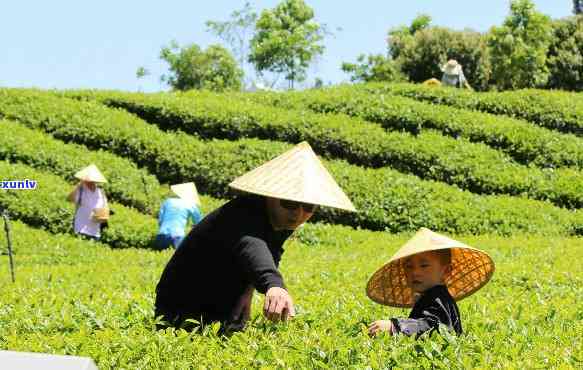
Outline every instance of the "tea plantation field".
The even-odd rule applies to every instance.
[[[114,91],[52,91],[0,88],[0,181],[26,179],[39,181],[37,190],[0,190],[0,207],[11,216],[17,283],[11,283],[4,232],[0,232],[0,349],[89,356],[103,369],[267,368],[583,368],[583,268],[583,98],[582,94],[532,90],[501,93],[474,93],[404,84],[386,85],[373,84],[284,93],[213,94],[206,92],[142,94]],[[168,193],[168,184],[195,181],[201,193],[205,215],[230,197],[226,185],[236,177],[303,141],[308,141],[360,212],[354,214],[324,208],[286,244],[281,267],[299,314],[288,324],[271,324],[261,317],[262,296],[255,294],[252,321],[247,331],[225,338],[216,336],[217,327],[209,327],[202,333],[154,329],[153,305],[155,284],[173,251],[156,251],[149,248],[156,231],[157,208]],[[404,337],[368,338],[365,327],[373,320],[407,315],[409,311],[378,306],[364,295],[367,278],[418,229],[424,226],[488,251],[497,265],[493,279],[480,292],[459,302],[465,334],[459,338],[446,334],[422,341]],[[73,205],[64,200],[75,182],[72,173],[90,163],[96,163],[110,181],[104,188],[116,212],[101,242],[82,241],[70,234]]]
[[[482,248],[491,254],[497,264],[497,270],[491,282],[478,293],[461,301],[460,306],[465,333],[462,337],[435,337],[430,341],[417,341],[403,337],[368,338],[365,325],[376,319],[407,315],[408,311],[380,306],[365,297],[365,280],[410,236],[357,230],[339,226],[309,225],[286,248],[282,269],[298,309],[297,318],[286,324],[270,324],[259,314],[263,296],[256,295],[250,328],[227,339],[217,337],[214,328],[200,335],[178,331],[158,332],[154,330],[153,306],[155,284],[172,251],[159,252],[140,249],[112,249],[101,244],[83,241],[64,235],[54,235],[16,223],[14,229],[16,252],[16,285],[10,282],[7,256],[0,256],[0,348],[5,349],[91,356],[101,368],[154,369],[168,368],[383,368],[393,366],[404,368],[440,367],[449,368],[580,368],[583,360],[583,309],[580,298],[583,293],[583,275],[579,264],[583,255],[583,240],[559,237],[459,237],[463,241]]]

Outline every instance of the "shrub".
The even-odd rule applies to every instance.
[[[458,108],[475,110],[500,115],[508,116],[526,120],[534,124],[553,130],[583,136],[583,101],[578,93],[529,89],[504,92],[474,93],[457,89],[447,88],[436,89],[412,84],[370,84],[362,87],[374,94],[387,93],[408,97],[417,100],[450,106]],[[539,130],[545,136],[554,141],[558,140],[575,141],[565,136],[550,136]],[[516,120],[511,120],[507,125],[516,126]],[[506,118],[500,117],[501,122],[508,122]],[[575,140],[580,145],[580,141]]]
[[[431,78],[441,79],[442,75],[441,66],[450,59],[456,59],[463,67],[464,74],[473,88],[480,90],[488,90],[491,73],[491,66],[489,58],[489,53],[486,43],[486,37],[478,32],[470,30],[457,31],[442,27],[431,26],[420,30],[412,34],[390,31],[388,40],[390,53],[395,56],[395,63],[400,66],[401,72],[405,74],[411,82],[421,82]]]
[[[343,115],[331,114],[323,115],[297,110],[287,110],[259,105],[245,99],[246,93],[239,100],[222,95],[193,93],[176,95],[160,94],[154,95],[113,93],[97,96],[99,100],[110,106],[125,109],[167,130],[177,129],[206,138],[224,138],[233,140],[248,137],[291,142],[307,140],[319,154],[329,158],[340,158],[361,166],[378,168],[388,166],[403,172],[414,174],[422,178],[446,182],[475,193],[520,195],[539,200],[549,200],[557,205],[572,208],[583,208],[583,174],[571,169],[546,170],[518,165],[505,155],[482,144],[471,143],[464,139],[453,139],[434,132],[423,132],[415,136],[406,133],[388,132],[377,125]],[[90,98],[86,93],[80,92],[78,97]]]
[[[204,142],[183,133],[165,133],[127,113],[113,110],[95,104],[50,96],[45,93],[2,90],[0,94],[0,112],[8,118],[16,119],[28,125],[51,133],[56,137],[96,147],[101,147],[134,160],[149,168],[151,172],[172,182],[186,178],[194,180],[202,191],[217,196],[227,195],[227,184],[236,177],[290,148],[287,144],[248,139],[230,142],[216,140]],[[418,229],[422,225],[436,230],[476,234],[490,232],[509,234],[519,231],[546,234],[573,234],[580,223],[575,212],[560,209],[543,202],[504,196],[478,196],[451,186],[423,180],[388,169],[366,169],[350,165],[342,161],[324,161],[326,166],[360,211],[356,213],[337,212],[331,209],[322,209],[317,216],[321,220],[377,230],[401,231]],[[167,148],[179,148],[182,150],[170,152]]]
[[[75,205],[67,202],[66,197],[72,189],[73,185],[56,176],[34,169],[22,164],[0,161],[0,171],[3,180],[22,180],[27,179],[37,181],[37,188],[33,190],[0,190],[0,207],[6,209],[12,217],[19,219],[32,226],[39,227],[54,233],[65,233],[72,232],[72,224]],[[113,247],[122,248],[129,247],[146,248],[150,246],[153,237],[157,230],[156,220],[151,217],[143,215],[133,210],[115,202],[110,202],[110,208],[115,209],[115,214],[111,216],[108,227],[102,236],[101,241]]]
[[[0,122],[0,158],[14,162],[22,162],[35,168],[51,172],[60,176],[70,182],[79,181],[72,176],[80,169],[92,163],[98,166],[108,181],[103,187],[108,197],[130,207],[134,207],[141,212],[154,215],[162,198],[166,195],[167,191],[161,188],[156,178],[143,169],[138,169],[134,163],[102,150],[92,151],[80,145],[74,144],[66,144],[44,133],[27,128],[15,122],[4,120]]]
[[[568,167],[583,168],[583,140],[572,135],[566,135],[550,131],[521,120],[416,101],[412,99],[397,96],[392,85],[373,84],[358,86],[345,86],[320,91],[280,94],[250,94],[251,99],[272,105],[295,108],[303,106],[316,112],[327,113],[342,113],[379,123],[388,130],[402,130],[417,134],[427,129],[435,129],[448,136],[465,138],[472,142],[480,142],[509,154],[519,163],[535,165],[544,168]],[[430,87],[420,87],[427,90],[442,90]]]

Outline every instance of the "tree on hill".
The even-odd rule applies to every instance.
[[[258,72],[268,71],[276,73],[284,73],[290,88],[294,88],[294,82],[306,79],[306,71],[315,57],[323,53],[324,47],[321,43],[324,37],[325,30],[314,19],[314,11],[302,0],[284,0],[273,9],[263,11],[256,23],[256,32],[251,41],[251,52],[249,56],[249,61],[254,64]]]
[[[139,80],[149,75],[150,75],[150,71],[144,67],[142,66],[140,66],[136,71],[136,78]],[[140,91],[142,87],[138,87],[138,91]]]
[[[553,37],[548,50],[547,57],[547,65],[550,74],[548,82],[548,87],[556,89],[563,89],[577,91],[583,91],[583,16],[573,16],[553,21]]]
[[[206,50],[202,50],[198,45],[194,44],[181,48],[175,41],[171,41],[170,45],[162,48],[160,54],[160,58],[169,64],[169,74],[161,77],[162,81],[166,83],[176,90],[205,89],[216,91],[233,90],[239,90],[242,84],[243,72],[238,66],[236,61],[227,49],[219,45],[211,45]]]
[[[362,54],[357,57],[357,63],[350,63],[346,62],[342,63],[341,68],[343,71],[351,75],[350,78],[352,82],[361,82],[384,81],[389,82],[405,81],[405,77],[401,73],[397,65],[389,58],[380,54],[374,55],[372,54],[368,55]]]
[[[231,52],[239,63],[239,67],[244,70],[246,75],[248,75],[248,63],[250,47],[250,40],[255,31],[255,26],[258,16],[248,1],[243,8],[232,12],[228,21],[214,21],[210,20],[206,22],[207,31],[213,34],[223,41],[229,48]],[[251,83],[250,79],[246,78],[248,83]]]
[[[441,78],[442,72],[440,68],[448,59],[456,59],[463,67],[464,74],[472,86],[478,90],[486,90],[490,79],[491,69],[485,36],[478,32],[470,30],[458,31],[443,27],[430,26],[428,22],[424,22],[422,27],[413,27],[415,20],[411,27],[403,27],[389,30],[388,45],[389,56],[395,62],[401,72],[412,82],[421,82],[431,78]]]
[[[512,89],[545,86],[549,77],[549,72],[546,63],[546,57],[549,44],[551,40],[551,26],[549,17],[537,11],[531,0],[512,0],[510,6],[510,14],[505,20],[501,27],[492,27],[488,42],[492,64],[492,77],[497,87],[501,89]]]
[[[416,33],[429,27],[432,19],[429,15],[423,14],[419,14],[413,20],[410,26],[401,26],[390,29],[388,33],[387,44],[389,56],[393,59],[399,58],[403,49],[409,44]]]

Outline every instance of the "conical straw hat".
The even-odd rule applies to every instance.
[[[397,307],[412,307],[414,303],[413,291],[407,284],[404,266],[406,257],[422,252],[443,249],[451,249],[451,271],[445,278],[445,283],[450,293],[455,300],[460,300],[472,294],[488,282],[495,271],[494,261],[484,252],[434,232],[426,228],[421,228],[410,240],[397,251],[389,261],[372,275],[367,284],[367,295],[374,301],[381,304]]]
[[[199,207],[201,203],[195,184],[192,182],[187,183],[177,184],[170,186],[171,190],[179,197],[184,200],[189,201],[194,201]]]
[[[107,181],[106,179],[94,163],[88,166],[75,173],[74,177],[81,180],[99,183],[106,183]]]
[[[269,197],[314,204],[352,211],[356,211],[354,206],[323,165],[307,142],[302,142],[290,150],[255,169],[237,178],[228,185],[232,188],[241,191]]]
[[[441,67],[442,72],[449,75],[459,75],[462,69],[461,65],[455,60],[454,59],[450,59],[446,64]]]

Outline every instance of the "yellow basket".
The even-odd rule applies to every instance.
[[[108,221],[108,220],[110,216],[110,211],[108,207],[103,207],[105,208],[97,208],[93,209],[93,213],[92,216],[95,221],[98,222],[102,223]]]

